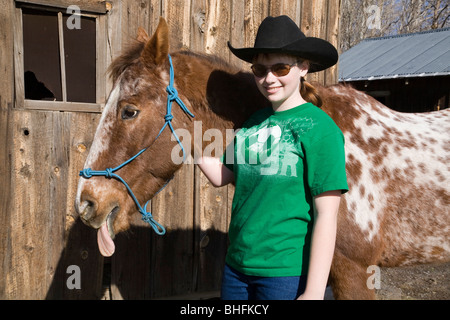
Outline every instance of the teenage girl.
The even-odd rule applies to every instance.
[[[331,118],[320,109],[321,101],[312,86],[303,80],[307,73],[323,70],[337,63],[337,53],[335,48],[325,40],[305,36],[288,16],[267,17],[259,27],[254,47],[237,49],[228,44],[231,51],[239,58],[252,64],[251,68],[258,88],[271,103],[272,107],[260,110],[250,117],[236,135],[233,143],[221,158],[203,157],[198,165],[213,185],[219,187],[235,182],[235,188],[229,232],[230,245],[228,249],[222,283],[222,299],[323,299],[332,261],[336,236],[337,216],[341,195],[348,190],[345,168],[344,141],[343,135]]]

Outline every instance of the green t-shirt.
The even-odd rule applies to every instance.
[[[254,114],[237,133],[234,140],[222,157],[222,162],[234,172],[236,186],[233,201],[229,235],[230,243],[226,259],[227,264],[245,274],[269,277],[306,275],[309,263],[309,251],[314,216],[313,197],[326,191],[337,190],[348,191],[345,167],[344,138],[341,131],[329,116],[310,102],[285,111],[274,112],[272,108],[263,109]]]

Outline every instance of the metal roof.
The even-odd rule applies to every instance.
[[[361,42],[347,51],[341,54],[339,62],[339,81],[349,81],[372,80],[412,77],[450,75],[450,27],[424,32],[377,38],[366,39]]]

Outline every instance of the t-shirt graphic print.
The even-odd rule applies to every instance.
[[[296,165],[299,160],[295,145],[296,139],[293,137],[311,130],[314,126],[314,121],[310,118],[303,118],[301,119],[294,119],[291,121],[276,121],[272,120],[273,123],[264,125],[253,130],[247,130],[244,137],[243,132],[240,134],[241,138],[236,141],[237,145],[238,155],[243,156],[248,153],[248,164],[260,165],[260,175],[277,175],[297,177]],[[238,163],[245,163],[240,161],[238,156]],[[244,147],[248,144],[248,150]]]

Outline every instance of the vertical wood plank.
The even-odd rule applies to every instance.
[[[152,212],[156,220],[166,228],[166,234],[162,237],[152,234],[152,254],[151,283],[152,297],[159,297],[179,295],[193,292],[195,287],[192,276],[193,274],[193,268],[194,250],[193,245],[194,239],[193,228],[194,186],[194,176],[193,172],[194,168],[192,164],[188,164],[183,166],[175,175],[174,179],[152,200]]]
[[[155,271],[152,264],[152,250],[153,230],[149,225],[142,221],[140,214],[136,213],[133,217],[132,227],[128,232],[117,235],[115,240],[116,252],[111,258],[111,300],[134,299],[149,299],[153,296],[151,294],[152,282],[152,275]]]
[[[52,112],[52,122],[50,128],[52,128],[52,137],[49,143],[49,164],[48,171],[50,192],[49,197],[48,218],[46,226],[46,230],[49,234],[49,238],[47,242],[47,270],[48,278],[46,279],[49,288],[56,273],[57,266],[63,252],[66,220],[66,214],[68,209],[66,200],[68,197],[74,199],[74,197],[68,192],[69,188],[68,179],[69,181],[70,139],[70,121],[71,115],[68,113]],[[73,201],[70,207],[73,208]]]
[[[13,30],[15,36],[13,37],[14,41],[13,51],[14,53],[14,61],[15,75],[14,80],[15,88],[15,106],[18,108],[24,108],[24,103],[23,103],[25,95],[24,80],[24,68],[23,45],[23,27],[22,10],[19,8],[15,8],[13,4],[10,13],[14,18],[12,22]],[[5,14],[8,16],[8,13]]]
[[[197,168],[198,174],[196,177],[196,186],[199,199],[197,201],[198,219],[195,224],[199,230],[198,243],[198,258],[197,291],[216,291],[220,290],[220,283],[225,262],[225,255],[227,248],[227,236],[229,219],[228,194],[228,187],[214,188],[203,174]]]
[[[124,1],[123,4],[124,9],[123,12],[127,14],[123,18],[123,27],[124,29],[122,34],[124,38],[125,43],[132,39],[136,38],[138,28],[141,27],[148,31],[149,29],[151,20],[150,19],[151,15],[150,15],[152,7],[151,5],[152,1],[148,0],[140,0],[136,1]]]
[[[231,6],[230,34],[230,42],[233,47],[238,48],[244,47],[245,41],[244,37],[242,36],[244,33],[245,11],[245,2],[241,0],[231,0],[230,4]],[[234,64],[241,67],[243,69],[247,64],[236,58],[227,47],[225,50],[228,52],[228,60]]]
[[[327,0],[317,0],[313,1],[309,0],[303,0],[302,8],[301,23],[301,29],[305,34],[306,36],[315,37],[326,39],[326,24],[327,4]],[[306,78],[308,82],[317,82],[324,85],[324,72],[318,72],[316,73],[308,74]]]
[[[149,11],[149,22],[148,31],[150,35],[154,33],[159,22],[159,17],[164,16],[163,9],[163,4],[164,0],[150,0],[149,3],[150,10]]]
[[[246,0],[244,3],[244,27],[243,32],[244,36],[244,40],[242,44],[243,47],[253,47],[258,28],[261,23],[269,14],[269,1]],[[249,70],[249,63],[244,63],[245,69]],[[236,56],[232,59],[239,60]],[[240,61],[241,65],[244,62]]]
[[[13,53],[13,35],[14,5],[11,1],[5,0],[0,0],[0,6],[5,11],[0,20],[0,47],[3,48],[0,52],[0,66],[2,66],[2,77],[0,77],[0,227],[0,275],[0,299],[8,299],[6,294],[7,286],[6,276],[9,272],[11,265],[11,238],[9,224],[10,226],[10,216],[12,209],[12,194],[11,177],[12,173],[11,156],[11,148],[13,141],[11,134],[12,116],[12,109],[14,98],[14,80]]]
[[[49,166],[50,150],[44,146],[49,142],[52,134],[51,130],[52,114],[48,113],[31,114],[30,112],[14,112],[14,122],[13,135],[16,146],[14,153],[14,173],[13,177],[15,187],[13,205],[13,213],[11,217],[11,243],[13,251],[11,256],[12,268],[7,276],[8,288],[8,296],[12,298],[33,299],[38,299],[46,294],[48,252],[46,244],[51,238],[45,226],[52,223],[48,213],[50,195],[49,178]]]
[[[229,5],[229,1],[221,0],[210,0],[206,20],[207,24],[206,37],[205,52],[209,54],[213,53],[225,59],[228,59],[227,41],[229,40],[230,30],[229,26],[230,22],[230,15],[231,11]]]
[[[195,229],[195,248],[194,271],[193,277],[196,284],[196,291],[200,292],[211,291],[216,291],[220,289],[220,282],[222,275],[227,244],[228,216],[228,191],[227,187],[221,188],[215,188],[211,187],[209,182],[199,168],[195,168],[195,221],[194,225]],[[205,43],[203,51],[210,54],[214,54],[228,60],[230,55],[226,43],[230,40],[231,32],[230,28],[232,9],[229,1],[214,0],[208,2],[208,10],[206,10],[206,18]],[[205,141],[211,138],[204,137],[204,132],[200,133]],[[223,254],[217,255],[218,251]]]
[[[163,14],[169,26],[170,34],[170,50],[172,51],[177,50],[183,48],[189,48],[190,40],[190,26],[191,0],[173,0],[169,1],[164,1],[163,6]]]
[[[10,272],[12,255],[11,248],[11,229],[9,228],[12,210],[12,177],[11,152],[10,147],[13,142],[10,133],[10,127],[12,123],[11,116],[12,114],[10,108],[7,107],[8,103],[12,104],[12,97],[0,96],[0,187],[0,225],[2,226],[0,229],[0,272],[3,276],[0,279],[0,299],[8,299],[7,290],[8,284],[6,276]],[[6,88],[3,93],[9,94]],[[0,53],[0,63],[3,61]],[[1,82],[0,87],[5,88]]]
[[[192,0],[191,9],[191,29],[190,50],[199,52],[203,52],[205,47],[205,43],[206,35],[208,31],[207,12],[208,7],[207,0]]]
[[[107,39],[106,44],[106,67],[119,55],[122,49],[123,42],[127,41],[127,37],[122,39],[122,30],[124,29],[123,22],[122,14],[123,10],[123,2],[115,2],[111,7],[109,12],[106,18],[106,35]],[[107,98],[112,88],[112,84],[108,80],[106,87],[106,98]]]
[[[327,28],[326,35],[327,40],[331,42],[336,48],[339,48],[339,32],[340,10],[340,0],[331,0],[328,2],[327,15],[327,20],[326,24]],[[338,82],[338,63],[330,69],[325,70],[325,77],[324,84],[329,85],[334,84]]]
[[[194,177],[194,185],[193,196],[194,200],[193,217],[193,253],[192,274],[190,275],[193,285],[193,292],[197,289],[197,285],[198,275],[202,273],[200,265],[200,239],[201,233],[199,223],[201,215],[199,208],[200,208],[201,193],[199,191],[199,184],[202,179],[199,168],[195,166],[193,171]],[[192,3],[191,13],[192,17],[191,28],[191,38],[190,49],[194,51],[204,52],[205,50],[207,34],[209,33],[208,18],[209,5],[207,0],[193,0]]]
[[[62,12],[58,12],[58,35],[60,62],[61,81],[62,95],[62,100],[63,102],[67,102],[67,90],[66,77],[65,56],[64,42],[63,29],[63,23]]]
[[[245,4],[246,6],[246,11],[245,22],[249,21],[244,30],[245,34],[245,46],[253,46],[257,31],[261,23],[269,14],[269,1],[246,0]]]
[[[96,20],[96,28],[97,32],[96,37],[96,103],[105,104],[108,92],[107,93],[108,81],[103,80],[107,78],[107,66],[109,65],[110,61],[107,54],[108,41],[107,28],[107,17],[103,16],[99,16]]]
[[[97,232],[83,224],[74,209],[74,204],[79,177],[78,173],[83,167],[91,145],[98,122],[100,118],[100,114],[76,113],[67,113],[66,117],[64,130],[66,137],[64,145],[67,150],[68,160],[64,170],[67,172],[66,189],[66,209],[58,214],[65,214],[64,250],[58,263],[57,272],[53,281],[51,290],[47,296],[48,299],[99,299],[102,295],[101,288],[102,290],[103,259],[98,250],[96,236]],[[67,267],[74,264],[80,268],[81,276],[81,290],[69,290],[66,285],[67,276]]]
[[[235,18],[232,22],[232,26],[237,28],[235,30],[231,30],[231,43],[235,48],[246,47],[253,47],[257,31],[262,20],[269,15],[269,1],[249,0],[243,1],[232,1],[231,3],[233,7],[233,15]],[[245,70],[249,70],[249,64],[239,59],[230,53],[230,61]]]
[[[270,2],[269,11],[269,15],[274,16],[286,15],[290,17],[298,26],[300,22],[300,0],[271,0]]]
[[[152,234],[151,297],[157,297],[170,296],[193,292],[195,288],[193,275],[194,253],[194,211],[194,202],[193,198],[194,192],[194,180],[193,165],[184,165],[176,174],[174,178],[161,193],[152,200],[152,211],[156,219],[166,227],[167,233],[162,237]],[[163,14],[169,25],[170,35],[170,50],[175,50],[189,47],[191,43],[191,1],[164,1],[163,6]],[[165,254],[170,251],[170,255]]]

